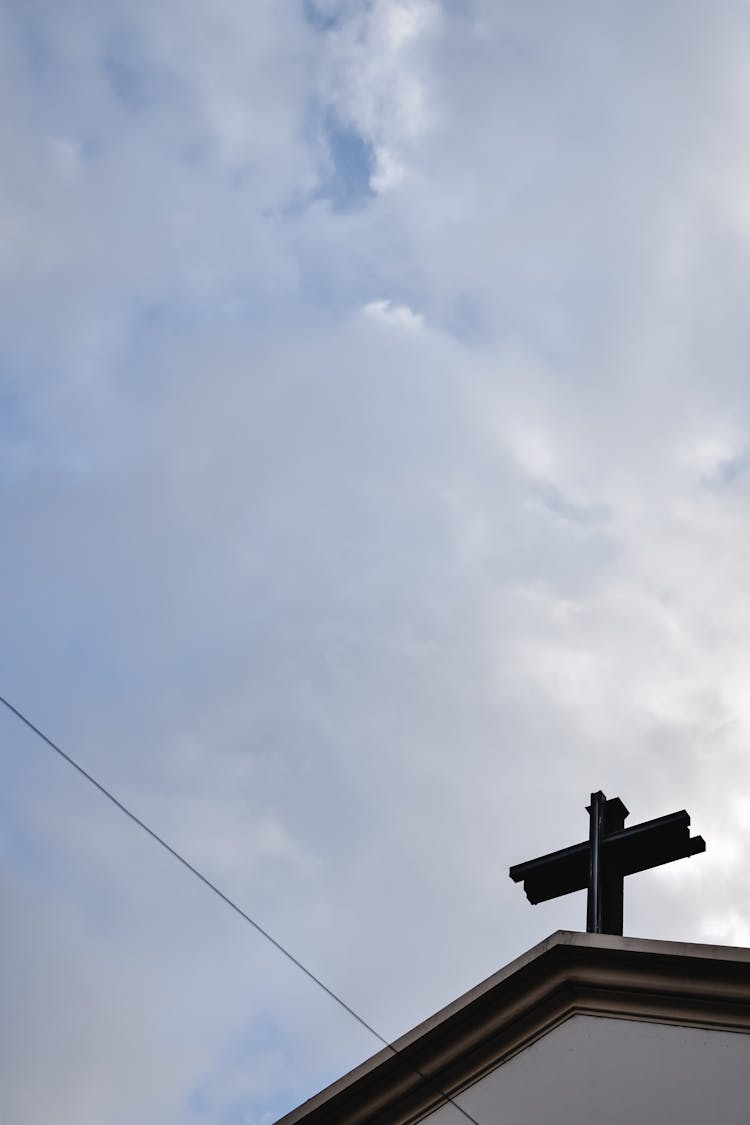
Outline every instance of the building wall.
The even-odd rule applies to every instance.
[[[750,1120],[750,1035],[590,1016],[574,1016],[489,1074],[456,1099],[480,1125],[634,1125],[643,1122],[663,1122],[667,1125],[747,1125]],[[428,1125],[467,1125],[467,1119],[449,1104],[426,1117]]]

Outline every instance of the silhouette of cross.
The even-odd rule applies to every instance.
[[[690,815],[684,810],[624,829],[624,822],[629,813],[620,798],[608,799],[599,791],[591,794],[589,840],[511,867],[509,873],[514,882],[523,882],[527,898],[534,905],[587,887],[587,932],[623,934],[623,893],[625,876],[705,851],[707,845],[701,836],[690,837]]]

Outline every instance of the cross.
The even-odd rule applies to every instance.
[[[629,813],[620,798],[608,799],[599,791],[591,794],[591,803],[587,808],[590,820],[589,840],[511,867],[508,874],[516,882],[523,881],[526,897],[534,905],[587,887],[587,932],[623,934],[623,893],[625,876],[705,851],[707,845],[701,836],[690,837],[690,815],[684,810],[624,829],[624,822]]]

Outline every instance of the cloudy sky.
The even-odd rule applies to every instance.
[[[507,877],[508,865],[584,838],[590,790],[621,796],[637,821],[687,807],[708,854],[628,881],[625,931],[639,936],[750,944],[750,10],[746,2],[547,0],[5,0],[0,9],[0,319],[0,502],[2,506],[0,690],[210,877],[390,1040],[556,929],[585,926],[582,895],[533,908]],[[376,1050],[379,1044],[6,712],[0,715],[0,857],[1,925],[0,1116],[1,1125],[265,1125]]]

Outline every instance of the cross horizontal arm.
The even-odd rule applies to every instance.
[[[622,875],[628,875],[706,851],[706,845],[702,836],[690,837],[690,816],[685,810],[613,833],[605,838],[604,846]]]
[[[509,873],[512,880],[516,882],[524,881],[524,889],[529,902],[535,904],[586,888],[588,881],[588,864],[589,842],[585,841],[577,844],[511,867]]]
[[[705,841],[699,836],[691,838],[689,833],[690,815],[684,810],[608,834],[602,837],[602,845],[608,864],[615,864],[620,875],[628,875],[705,851]],[[535,904],[587,888],[588,882],[589,841],[583,842],[511,867],[509,873],[514,882],[523,882],[528,901]]]

